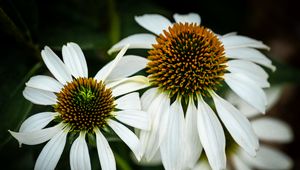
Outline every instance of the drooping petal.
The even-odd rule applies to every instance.
[[[266,96],[264,92],[261,88],[251,81],[246,77],[245,78],[242,74],[234,73],[229,73],[231,74],[226,73],[224,76],[225,81],[233,91],[248,103],[254,107],[262,113],[265,113],[267,102]]]
[[[290,126],[284,122],[278,119],[273,118],[269,117],[264,117],[266,118],[259,118],[252,121],[251,121],[253,128],[259,139],[268,141],[273,142],[285,143],[289,142],[293,140],[293,134],[292,130]]]
[[[28,100],[35,104],[42,105],[52,105],[56,104],[57,101],[56,96],[53,92],[46,91],[34,88],[29,87],[25,87],[24,91],[23,92],[23,96]]]
[[[199,138],[197,126],[197,111],[198,113],[196,106],[195,106],[193,98],[190,98],[186,113],[186,120],[185,118],[186,124],[185,122],[186,129],[185,135],[186,133],[186,147],[185,152],[186,154],[185,159],[186,157],[185,163],[186,161],[187,168],[191,168],[195,166],[196,162],[198,161],[202,151],[202,146]]]
[[[137,72],[145,68],[148,62],[149,61],[145,58],[139,56],[131,55],[127,55],[123,57],[122,57],[120,61],[118,63],[116,67],[115,67],[107,78],[107,81],[112,82],[110,81],[119,80],[125,78],[132,75]]]
[[[251,62],[243,60],[231,60],[227,62],[228,64],[228,70],[233,73],[240,73],[246,76],[253,81],[258,85],[263,88],[271,86],[270,85],[268,81],[267,82],[268,75],[261,67]]]
[[[96,128],[95,131],[96,136],[96,140],[98,155],[100,161],[101,167],[102,170],[116,170],[116,164],[114,156],[112,151],[110,147],[108,142],[98,128]]]
[[[272,65],[272,63],[270,59],[269,59],[263,54],[259,51],[255,49],[249,48],[242,48],[226,49],[225,47],[226,55],[229,58],[240,59],[253,62],[264,66],[269,68],[273,71],[277,70],[276,69],[276,67]]]
[[[113,120],[109,120],[108,124],[114,131],[125,143],[133,152],[138,160],[140,160],[142,155],[141,156],[140,148],[140,144],[139,140],[135,134],[126,127],[123,125]]]
[[[124,110],[141,110],[141,102],[139,97],[139,93],[135,92],[131,93],[130,93],[121,97],[116,100],[116,108]]]
[[[256,152],[257,151],[259,146],[258,139],[254,132],[250,123],[246,117],[230,103],[223,99],[214,92],[212,90],[210,93],[213,98],[216,108],[218,114],[220,118],[237,144],[238,144],[250,154],[250,155],[255,156]]]
[[[272,86],[272,87],[265,90],[264,90],[266,94],[268,103],[267,108],[268,109],[272,108],[280,98],[283,90],[283,86]]]
[[[135,20],[139,25],[143,27],[149,31],[154,33],[157,35],[161,34],[164,31],[162,30],[166,30],[169,26],[172,26],[172,24],[168,19],[161,15],[155,14],[145,14],[141,16],[135,16]]]
[[[227,49],[243,48],[252,47],[250,48],[255,48],[269,50],[270,48],[266,45],[264,44],[260,41],[253,39],[249,37],[238,35],[234,35],[230,36],[226,36],[221,38],[221,40],[226,50]]]
[[[85,140],[85,133],[87,132],[80,132],[80,134],[78,138],[74,141],[71,147],[70,154],[70,165],[72,170],[90,170],[91,168],[90,158],[87,144]]]
[[[59,58],[50,48],[46,46],[42,51],[41,54],[44,62],[49,70],[57,80],[63,84],[65,84],[72,81],[72,77],[70,72],[64,64]]]
[[[53,92],[59,93],[60,91],[63,87],[64,86],[55,79],[51,77],[42,75],[36,75],[38,76],[31,77],[29,81],[26,84],[26,86],[42,90]]]
[[[176,23],[195,23],[199,25],[200,25],[201,21],[201,19],[199,15],[195,13],[184,14],[180,15],[182,14],[177,14],[177,13],[173,15],[174,20],[175,18]]]
[[[162,161],[165,168],[165,169],[170,170],[180,170],[183,168],[184,154],[183,156],[184,150],[184,136],[185,128],[184,115],[183,110],[181,105],[181,101],[177,99],[170,107],[170,113],[173,113],[172,114],[169,118],[166,127],[166,134],[164,139],[161,144],[160,149]]]
[[[288,156],[281,152],[271,147],[264,145],[262,145],[257,153],[256,157],[252,157],[248,155],[248,154],[244,152],[240,152],[239,155],[245,161],[250,165],[258,169],[272,170],[277,169],[291,169],[293,164],[293,161]]]
[[[71,74],[76,78],[83,77],[87,78],[88,76],[88,69],[85,57],[80,47],[75,43],[71,42],[72,43],[68,43],[62,47],[62,53],[64,62],[66,66],[70,71]]]
[[[43,128],[53,120],[57,114],[58,113],[50,112],[40,112],[42,113],[38,113],[31,116],[24,121],[21,126],[19,132],[30,132],[38,130],[41,130]]]
[[[156,42],[156,38],[154,35],[150,34],[141,33],[139,34],[135,34],[127,37],[123,39],[117,43],[108,50],[108,54],[112,54],[114,52],[121,50],[125,45],[130,44],[129,50],[130,49],[153,49],[152,44],[155,44]]]
[[[240,158],[236,155],[234,153],[231,157],[232,162],[235,169],[240,170],[252,170],[252,168]]]
[[[107,78],[115,68],[119,62],[120,61],[127,50],[129,46],[128,44],[126,45],[122,48],[122,49],[117,55],[115,58],[111,63],[111,64],[105,66],[101,69],[98,72],[94,78],[99,81],[104,81],[105,83]]]
[[[142,110],[148,110],[149,107],[153,100],[156,98],[157,94],[157,88],[152,88],[150,89],[149,89],[145,92],[143,94],[141,98],[141,102]]]
[[[164,95],[165,94],[158,94],[149,107],[147,111],[149,115],[151,128],[147,131],[142,130],[140,133],[140,139],[142,147],[142,153],[143,153],[146,160],[148,161],[152,160],[153,157],[157,151],[160,146],[161,143],[165,136],[168,117],[169,113],[170,101],[169,97]]]
[[[113,83],[107,84],[107,88],[108,87],[112,88],[112,92],[113,96],[117,97],[118,96],[131,92],[142,89],[148,86],[149,86],[149,82],[148,78],[147,78],[143,76],[132,76],[134,77],[125,78],[119,81]]]
[[[225,143],[225,136],[221,125],[217,117],[213,111],[210,107],[202,98],[203,97],[198,97],[198,108],[197,119],[198,131],[201,143],[204,149],[208,159],[209,163],[213,170],[214,169],[225,169],[226,167]]]
[[[57,126],[46,128],[44,129],[27,132],[15,132],[8,130],[15,139],[16,137],[21,147],[21,144],[34,145],[42,143],[49,140],[50,139],[55,135],[59,133],[64,127],[66,125],[61,124],[55,125]]]
[[[149,118],[148,114],[146,112],[139,110],[123,110],[125,111],[119,111],[114,113],[116,114],[115,118],[120,121],[126,124],[136,128],[145,130],[149,130],[150,127]]]
[[[35,164],[34,170],[54,170],[60,158],[65,146],[67,134],[68,134],[68,131],[62,130],[56,134],[45,146],[39,155]]]

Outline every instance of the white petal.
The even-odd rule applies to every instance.
[[[162,33],[164,29],[165,30],[169,28],[168,27],[172,26],[172,24],[168,19],[161,15],[155,14],[145,14],[141,16],[135,16],[135,21],[140,25],[146,29],[158,35]]]
[[[177,13],[173,15],[174,20],[175,18],[176,23],[195,23],[199,25],[200,25],[201,21],[201,19],[199,15],[195,13],[183,14],[184,15],[178,14]]]
[[[26,84],[26,86],[42,90],[53,92],[59,93],[63,87],[63,85],[53,78],[48,76],[40,75],[32,77],[31,77],[29,81]]]
[[[65,125],[61,124],[56,125],[56,126],[39,130],[32,131],[28,132],[14,132],[9,130],[9,131],[13,137],[17,139],[21,147],[21,144],[34,145],[42,143],[49,140],[50,139],[65,127],[63,126]]]
[[[126,110],[124,111],[119,111],[114,114],[116,114],[115,118],[120,121],[126,124],[136,128],[145,130],[149,130],[150,127],[149,118],[148,114],[146,112],[138,110]]]
[[[133,152],[138,160],[142,159],[141,158],[140,148],[140,144],[139,140],[135,134],[126,127],[123,125],[113,120],[109,120],[108,124],[114,131],[125,143]]]
[[[73,42],[69,43],[65,46],[65,44],[62,49],[62,53],[64,62],[66,66],[70,71],[72,75],[76,78],[83,77],[88,77],[88,70],[86,61],[83,53],[80,47],[75,43],[71,43]]]
[[[263,42],[253,39],[249,37],[238,35],[234,35],[230,36],[226,36],[221,38],[221,40],[226,50],[227,49],[242,48],[249,47],[253,48],[264,49],[269,50],[270,49],[267,45],[263,44]]]
[[[148,62],[148,60],[142,57],[137,56],[133,55],[127,55],[123,57],[122,57],[115,68],[115,69],[112,70],[111,74],[107,77],[107,81],[119,80],[123,78],[125,78],[132,75],[137,72],[145,68]]]
[[[98,155],[100,161],[101,167],[102,170],[116,170],[116,164],[114,156],[112,151],[109,145],[109,144],[106,139],[102,134],[99,129],[96,129],[95,131],[96,135],[96,139]]]
[[[265,113],[267,102],[266,96],[263,90],[246,77],[241,74],[236,73],[232,73],[228,74],[228,73],[224,75],[224,77],[225,81],[233,91],[248,103],[254,107],[262,113]]]
[[[263,169],[267,170],[267,169],[271,170],[278,169],[291,169],[293,164],[292,160],[286,155],[281,152],[270,147],[265,145],[262,145],[257,153],[256,157],[252,157],[243,152],[240,153],[242,154],[239,154],[247,163],[258,169]]]
[[[128,44],[126,45],[122,48],[122,49],[117,55],[113,61],[109,64],[108,64],[98,71],[98,72],[94,78],[99,81],[103,81],[105,82],[107,78],[115,68],[119,62],[120,61],[127,50],[129,46]]]
[[[19,132],[30,132],[38,130],[40,130],[50,123],[55,117],[57,114],[58,113],[48,112],[40,112],[42,113],[38,113],[31,116],[24,121],[21,126]]]
[[[211,168],[208,163],[209,162],[203,161],[201,161],[198,163],[197,164],[192,170],[211,170]]]
[[[185,151],[186,155],[185,157],[186,159],[185,161],[188,167],[188,168],[192,168],[196,163],[198,161],[202,151],[202,146],[199,138],[197,126],[197,109],[192,98],[190,98],[186,113],[186,137],[186,147]]]
[[[234,169],[241,170],[252,170],[252,168],[248,165],[246,164],[248,163],[243,162],[243,160],[238,157],[240,156],[233,154],[232,154],[231,158],[233,165]]]
[[[121,50],[125,45],[130,44],[129,50],[130,49],[153,49],[152,44],[155,44],[156,42],[156,38],[154,35],[150,34],[141,33],[139,34],[135,34],[127,37],[123,39],[117,43],[108,50],[108,54],[112,54],[114,52]]]
[[[80,132],[80,134],[78,138],[74,141],[71,147],[70,154],[70,165],[72,170],[90,170],[91,168],[90,158],[87,144],[85,140],[85,132]]]
[[[170,170],[180,170],[183,168],[184,148],[184,136],[185,128],[184,115],[180,100],[176,100],[171,106],[170,109],[170,113],[172,114],[169,118],[166,126],[166,128],[167,126],[165,139],[163,140],[162,141],[160,149],[162,161],[165,169]]]
[[[213,111],[208,104],[206,104],[202,97],[198,97],[198,111],[197,115],[198,115],[197,121],[198,129],[199,134],[201,143],[204,149],[208,159],[209,163],[213,170],[214,169],[225,169],[226,167],[225,143],[225,136],[221,125],[217,117]]]
[[[268,103],[267,108],[268,109],[272,108],[280,98],[283,90],[283,86],[272,86],[272,87],[265,90],[265,91],[267,98]]]
[[[131,93],[130,93],[121,97],[116,100],[116,108],[124,110],[141,110],[141,102],[139,97],[139,93],[135,92]]]
[[[284,122],[278,119],[273,118],[269,117],[264,117],[266,118],[259,118],[252,121],[251,121],[253,128],[259,139],[268,141],[273,142],[285,143],[290,142],[293,140],[293,134],[292,130],[290,126]]]
[[[241,113],[231,104],[225,100],[223,99],[214,92],[210,93],[213,98],[216,108],[218,114],[220,118],[237,144],[238,144],[250,154],[250,155],[255,156],[256,152],[257,151],[259,146],[258,139],[254,132],[250,123],[246,117]]]
[[[153,101],[149,107],[147,111],[149,115],[151,127],[149,131],[144,131],[143,129],[140,133],[140,138],[142,146],[142,151],[147,161],[152,160],[153,157],[157,151],[160,146],[161,143],[165,136],[166,130],[165,126],[166,126],[168,118],[169,113],[170,101],[169,97],[164,95],[165,94],[159,94]]]
[[[276,69],[276,67],[272,65],[272,63],[270,59],[269,59],[263,54],[259,51],[255,49],[249,48],[236,48],[234,49],[225,49],[226,53],[226,55],[228,58],[241,59],[253,62],[264,66],[269,68],[273,71],[277,70]]]
[[[72,77],[71,74],[67,68],[64,64],[59,58],[50,48],[46,46],[42,51],[41,54],[44,61],[49,70],[57,80],[63,84],[66,84],[66,82],[70,82],[72,81]]]
[[[107,88],[108,87],[112,88],[112,92],[113,96],[117,97],[118,96],[131,92],[142,89],[148,86],[149,86],[149,82],[148,78],[147,78],[143,76],[132,76],[134,77],[126,78],[125,78],[119,81],[113,83],[107,84]]]
[[[153,100],[156,98],[157,94],[157,88],[152,88],[150,89],[149,89],[145,92],[143,94],[141,98],[141,102],[142,110],[148,110],[149,107]]]
[[[29,87],[25,87],[24,91],[23,92],[23,96],[28,100],[35,104],[44,105],[52,105],[56,104],[57,100],[56,99],[56,95],[52,92],[41,90],[34,88]]]
[[[51,139],[45,146],[37,159],[34,169],[37,170],[54,170],[59,160],[64,149],[66,143],[67,131],[62,130]]]
[[[268,81],[267,82],[268,75],[261,67],[251,62],[242,60],[232,60],[228,61],[228,70],[233,73],[239,73],[243,74],[253,81],[258,85],[263,88],[265,87],[269,87],[270,85]]]

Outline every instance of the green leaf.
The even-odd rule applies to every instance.
[[[275,65],[277,68],[275,72],[273,73],[269,73],[270,77],[270,80],[271,84],[275,84],[290,83],[300,84],[300,69],[298,68],[293,67],[283,63],[278,63],[280,62],[273,61]]]

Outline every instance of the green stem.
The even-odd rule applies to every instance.
[[[126,161],[127,160],[124,160],[121,156],[116,153],[114,153],[114,154],[116,161],[117,164],[119,168],[117,169],[126,170],[132,170],[130,166]]]
[[[111,43],[111,45],[112,45],[119,41],[120,37],[120,20],[119,16],[116,11],[115,1],[113,0],[107,0],[108,12],[109,20],[110,22],[109,35]]]

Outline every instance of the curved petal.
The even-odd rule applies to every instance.
[[[142,155],[141,156],[140,148],[140,144],[139,140],[135,134],[126,127],[123,125],[113,120],[109,120],[108,124],[114,131],[126,144],[133,152],[138,160],[140,160]]]
[[[149,118],[148,114],[146,112],[138,110],[124,110],[126,111],[121,111],[115,112],[116,116],[115,117],[116,119],[126,124],[136,128],[145,130],[149,130],[150,127]]]
[[[237,144],[238,144],[250,154],[250,155],[255,156],[259,146],[258,139],[254,132],[250,123],[246,117],[241,113],[231,104],[216,94],[215,92],[211,91],[210,93],[213,98],[216,108],[218,114],[220,118]]]
[[[263,90],[260,88],[252,81],[248,79],[241,74],[235,73],[226,73],[224,76],[225,81],[233,91],[248,103],[254,107],[254,108],[258,109],[261,113],[265,113],[267,102],[266,96]]]
[[[72,170],[90,170],[91,168],[90,158],[87,144],[85,140],[85,136],[86,132],[80,132],[80,134],[78,138],[74,141],[71,147],[70,154],[70,165]]]
[[[108,54],[112,54],[114,52],[121,50],[125,45],[130,44],[129,50],[130,49],[153,49],[152,44],[155,44],[156,42],[156,37],[153,35],[151,34],[141,33],[139,34],[135,34],[127,37],[123,39],[117,43],[108,50]]]
[[[252,168],[240,159],[239,156],[233,154],[231,157],[232,162],[235,169],[240,170],[252,170]]]
[[[45,146],[39,155],[35,164],[34,170],[51,170],[55,169],[56,166],[59,160],[64,149],[66,143],[66,139],[68,132],[69,131],[66,131],[62,130],[53,137]]]
[[[199,15],[195,13],[183,14],[182,15],[180,14],[175,13],[173,16],[174,20],[175,18],[176,23],[195,23],[199,25],[201,24],[201,19]]]
[[[116,164],[114,156],[112,151],[109,145],[109,144],[106,139],[102,134],[98,128],[96,128],[95,131],[96,136],[96,140],[98,155],[100,161],[101,167],[102,170],[116,170]]]
[[[276,103],[277,102],[278,102],[281,96],[283,90],[283,86],[272,86],[272,87],[265,90],[264,90],[266,94],[268,103],[267,108],[268,109],[272,108]]]
[[[243,48],[248,47],[262,49],[268,50],[270,49],[267,45],[263,44],[263,42],[253,39],[249,37],[238,35],[233,35],[231,36],[226,36],[221,38],[221,40],[223,44],[225,49]]]
[[[72,81],[72,77],[71,74],[64,64],[59,58],[50,48],[46,46],[42,51],[41,54],[44,61],[46,65],[49,70],[57,80],[63,84],[65,84]]]
[[[112,92],[113,96],[117,97],[118,96],[131,92],[142,89],[149,86],[149,82],[148,78],[147,78],[143,76],[132,76],[134,77],[125,78],[119,81],[113,83],[107,84],[107,87],[112,88]]]
[[[141,110],[141,102],[139,97],[139,93],[135,92],[131,93],[130,93],[121,97],[116,100],[116,108],[124,110]]]
[[[116,67],[112,71],[107,78],[107,81],[110,81],[119,80],[123,78],[125,78],[132,75],[137,72],[145,68],[148,62],[148,60],[142,57],[134,55],[127,55],[123,57],[122,57],[120,61],[118,63]]]
[[[24,121],[21,126],[19,132],[30,132],[38,130],[40,130],[50,123],[55,117],[57,114],[58,113],[48,112],[40,112],[42,113],[38,113],[31,116]]]
[[[63,87],[63,85],[53,78],[48,76],[40,75],[36,75],[38,76],[31,77],[29,81],[26,84],[26,86],[42,90],[53,92],[59,93]]]
[[[203,100],[201,96],[199,97],[198,98],[198,103],[197,124],[200,140],[203,147],[207,156],[209,163],[213,170],[214,169],[225,169],[226,167],[225,143],[225,136],[221,125],[217,117],[213,111],[207,103]]]
[[[262,145],[257,153],[256,157],[252,157],[243,152],[242,152],[239,154],[243,160],[247,162],[250,165],[258,169],[267,169],[271,170],[278,169],[291,169],[293,165],[293,161],[286,155],[281,152],[270,147],[265,145]]]
[[[94,78],[99,81],[104,81],[105,83],[107,78],[115,68],[122,58],[123,56],[126,52],[129,46],[128,44],[126,45],[122,48],[122,49],[117,55],[113,61],[109,64],[108,64],[98,71],[98,72]]]
[[[20,148],[23,143],[29,145],[34,145],[42,143],[49,140],[50,139],[55,135],[61,131],[64,127],[66,125],[60,124],[56,125],[56,126],[39,130],[32,131],[28,132],[15,132],[8,130],[11,134],[12,136],[18,140],[20,146]]]
[[[191,168],[195,166],[196,162],[199,160],[202,150],[202,146],[199,138],[197,126],[197,111],[198,113],[196,106],[195,106],[193,98],[190,98],[189,101],[186,113],[186,117],[185,122],[186,130],[185,135],[186,133],[186,147],[185,151],[186,155],[185,156],[186,160],[185,160],[187,167],[187,168]]]
[[[141,97],[141,106],[142,110],[148,110],[148,109],[152,102],[157,96],[157,88],[150,88],[152,89],[148,89],[146,92],[145,91]]]
[[[35,104],[42,105],[53,105],[57,103],[56,95],[52,92],[41,90],[34,88],[29,87],[25,87],[24,91],[23,92],[23,96],[28,100]]]
[[[149,131],[144,131],[143,129],[140,133],[140,139],[142,147],[142,152],[144,155],[146,160],[148,161],[152,160],[153,157],[157,151],[160,146],[161,143],[165,136],[166,131],[165,133],[166,128],[165,127],[167,123],[169,113],[170,101],[169,97],[164,95],[165,94],[159,94],[153,101],[146,112],[149,114],[150,119],[150,123],[151,127]]]
[[[246,76],[253,81],[258,85],[263,88],[265,87],[269,87],[270,85],[268,81],[267,82],[268,75],[261,67],[251,62],[242,60],[231,60],[227,62],[228,64],[228,70],[233,73],[240,73]]]
[[[72,43],[68,43],[62,47],[62,53],[64,62],[66,66],[70,71],[71,74],[76,78],[83,77],[87,78],[88,76],[88,69],[86,61],[83,53],[80,47],[75,43],[71,42]]]
[[[163,164],[166,170],[181,170],[183,167],[184,154],[183,148],[184,150],[184,134],[185,130],[184,113],[181,105],[181,101],[177,99],[170,107],[170,112],[173,115],[169,117],[166,127],[166,135],[164,140],[162,140],[160,151]]]
[[[163,31],[164,30],[168,29],[168,27],[172,26],[172,24],[168,19],[161,15],[155,14],[145,14],[141,16],[135,16],[135,20],[138,24],[151,32],[155,33],[157,35],[161,34]]]
[[[290,126],[284,122],[278,119],[273,118],[269,117],[266,117],[257,119],[251,121],[253,128],[259,139],[268,141],[273,142],[285,143],[290,142],[293,140],[293,134],[292,130]]]
[[[269,59],[263,54],[259,51],[255,49],[249,48],[235,48],[233,49],[225,49],[226,53],[226,55],[228,58],[241,59],[253,62],[264,66],[271,69],[273,71],[277,70],[276,69],[276,67],[272,65],[272,63],[270,59]]]
[[[203,161],[199,161],[199,163],[197,163],[195,167],[194,166],[193,170],[212,170],[208,163],[209,162]]]

